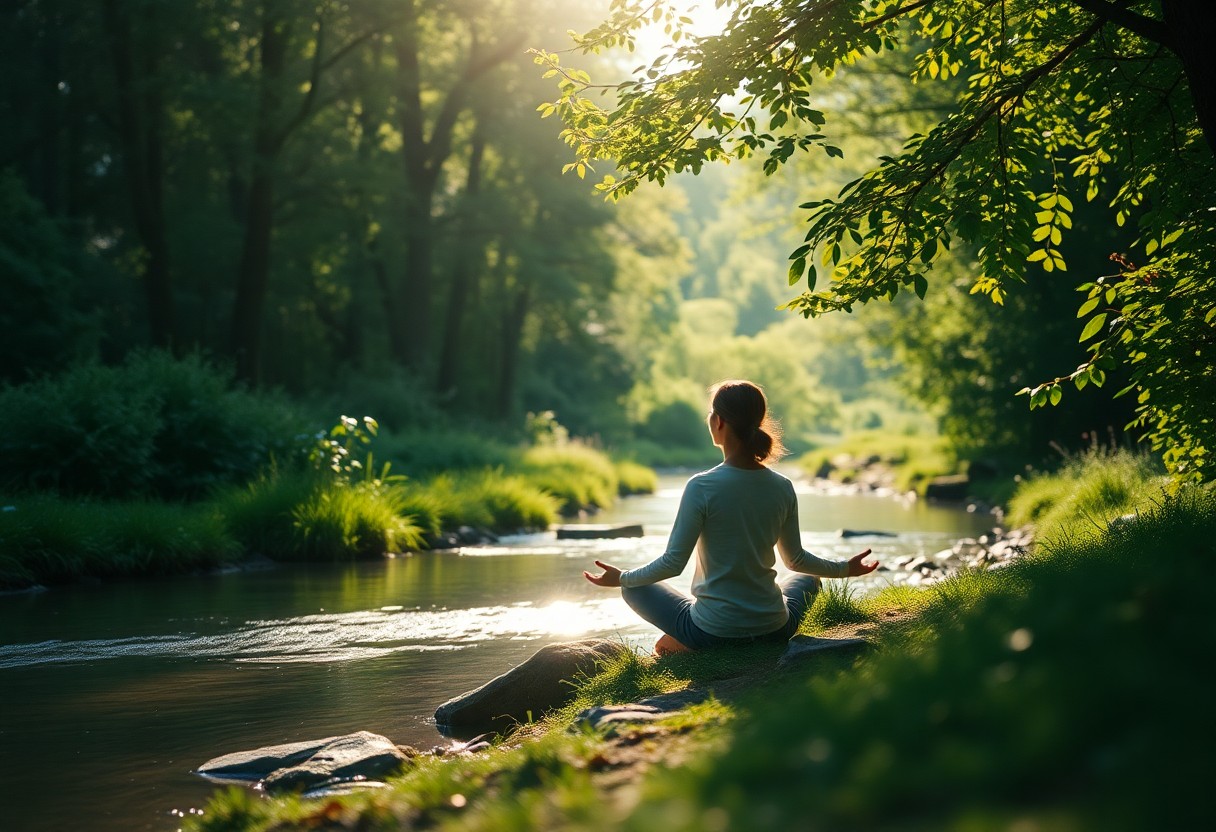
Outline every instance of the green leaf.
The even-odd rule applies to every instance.
[[[788,281],[791,286],[797,283],[801,278],[803,273],[806,269],[806,257],[799,257],[790,264],[788,272]]]
[[[1049,396],[1051,405],[1054,406],[1058,405],[1062,398],[1063,393],[1059,384],[1053,384],[1050,389]]]
[[[919,274],[914,276],[914,290],[917,296],[922,300],[924,299],[928,288],[928,281],[923,275]]]
[[[1102,312],[1090,319],[1079,338],[1079,342],[1083,342],[1088,340],[1101,330],[1106,321],[1107,313]]]
[[[1100,298],[1094,297],[1086,301],[1079,309],[1076,316],[1078,319],[1084,317],[1095,309],[1098,305]]]

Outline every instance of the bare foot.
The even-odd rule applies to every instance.
[[[655,654],[660,657],[684,652],[691,652],[689,648],[668,634],[664,634],[655,644]]]

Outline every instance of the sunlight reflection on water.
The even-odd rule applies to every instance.
[[[628,627],[634,623],[629,609],[617,596],[580,602],[558,601],[538,606],[531,602],[453,610],[445,609],[408,609],[393,607],[337,614],[316,614],[278,620],[250,621],[232,631],[213,635],[185,634],[128,638],[46,642],[0,646],[0,669],[38,664],[89,661],[130,656],[157,657],[221,658],[239,662],[283,663],[288,662],[333,662],[372,658],[404,651],[455,651],[479,642],[504,639],[531,639],[548,636],[570,636]]]

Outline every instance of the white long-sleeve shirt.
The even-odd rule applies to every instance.
[[[695,547],[698,556],[691,590],[695,600],[691,613],[694,624],[708,633],[722,637],[758,636],[773,632],[785,625],[788,613],[776,580],[774,545],[790,570],[822,577],[846,577],[848,561],[828,561],[803,550],[799,530],[796,493],[789,479],[768,468],[744,469],[724,464],[693,476],[686,485],[665,552],[650,564],[621,573],[622,587],[640,587],[680,575]]]

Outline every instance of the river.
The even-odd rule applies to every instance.
[[[662,553],[684,479],[665,476],[657,494],[625,499],[594,522],[641,522],[647,535],[639,540],[557,541],[553,533],[508,537],[497,545],[345,565],[289,565],[197,577],[69,587],[0,597],[0,794],[4,794],[4,828],[17,832],[70,829],[168,832],[204,803],[213,788],[191,772],[210,757],[248,748],[366,730],[424,749],[444,742],[430,716],[438,704],[510,668],[546,643],[601,635],[648,648],[659,633],[634,617],[616,592],[591,586],[580,575],[595,557],[629,569]],[[935,552],[955,539],[985,531],[992,519],[963,511],[860,494],[827,495],[799,489],[804,546],[822,557],[845,558],[869,545],[881,560]],[[893,537],[841,540],[840,527],[895,532]],[[896,573],[877,573],[855,581],[861,591],[890,582]],[[686,591],[692,566],[675,584]]]

